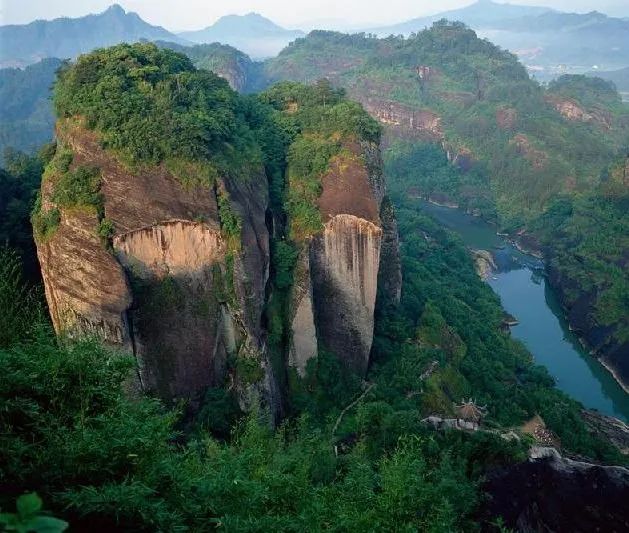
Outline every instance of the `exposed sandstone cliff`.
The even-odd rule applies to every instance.
[[[581,122],[594,123],[602,128],[609,129],[612,125],[612,114],[603,109],[593,109],[587,110],[572,99],[555,95],[547,95],[545,98],[547,102],[551,104],[555,109],[559,113],[568,120],[576,122]]]
[[[444,136],[440,117],[435,113],[429,110],[419,110],[393,101],[389,101],[374,97],[366,97],[362,95],[356,95],[358,100],[371,115],[395,134],[435,141],[441,140]]]
[[[129,285],[123,268],[103,246],[95,230],[98,224],[96,212],[88,210],[70,210],[62,213],[58,229],[52,238],[38,242],[37,249],[51,318],[57,331],[65,330],[71,332],[77,330],[98,335],[115,344],[127,349],[132,349],[126,313],[132,301]]]
[[[332,160],[328,172],[321,178],[322,190],[318,203],[324,228],[305,243],[298,261],[292,299],[292,341],[289,360],[302,376],[307,364],[320,348],[332,353],[341,359],[348,368],[361,375],[366,372],[373,338],[374,314],[379,286],[380,290],[379,305],[387,305],[400,299],[401,275],[398,253],[397,228],[390,203],[386,200],[380,155],[376,145],[368,143],[352,143],[345,146],[351,155],[340,155]],[[387,266],[381,269],[383,261]]]
[[[53,322],[57,331],[94,331],[110,343],[134,353],[138,361],[140,382],[144,389],[155,391],[164,399],[187,398],[194,407],[207,387],[229,384],[237,390],[243,405],[254,392],[262,394],[275,411],[278,404],[273,377],[266,359],[261,321],[269,259],[268,233],[265,224],[265,210],[268,202],[266,178],[261,170],[241,182],[221,178],[213,188],[206,185],[184,187],[163,165],[131,171],[100,146],[96,134],[72,124],[64,124],[58,130],[59,144],[73,151],[72,167],[88,164],[100,168],[103,215],[114,226],[109,251],[97,234],[99,215],[91,209],[62,209],[59,227],[51,236],[38,242],[38,251]],[[219,214],[218,195],[227,196],[230,209],[241,222],[240,241],[235,246],[224,234]],[[48,180],[42,189],[44,208],[51,209],[53,184]]]

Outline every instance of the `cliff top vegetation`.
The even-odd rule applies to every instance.
[[[124,44],[96,51],[78,58],[75,64],[68,64],[61,71],[54,89],[54,105],[58,117],[81,117],[88,128],[96,130],[101,134],[104,147],[118,153],[129,164],[157,164],[170,160],[205,161],[221,173],[238,173],[245,166],[260,163],[261,157],[244,116],[240,98],[223,79],[208,71],[196,69],[186,56],[167,49],[160,49],[152,44],[141,43],[132,45]]]

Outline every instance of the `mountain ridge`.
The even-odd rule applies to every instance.
[[[431,16],[417,18],[387,26],[372,28],[366,31],[382,37],[389,35],[407,35],[421,30],[442,19],[462,22],[496,44],[517,54],[521,60],[529,65],[529,70],[545,81],[565,73],[582,74],[596,65],[604,65],[606,70],[611,70],[629,65],[629,44],[625,36],[629,34],[629,25],[626,19],[612,17],[596,11],[585,13],[573,13],[554,10],[549,8],[496,3],[489,0],[482,0],[464,8],[441,12]]]
[[[155,26],[147,23],[135,12],[126,12],[119,4],[114,4],[103,12],[76,18],[62,17],[51,20],[37,20],[28,24],[0,26],[0,67],[22,67],[48,57],[71,58],[96,48],[117,44],[121,42],[135,42],[142,39],[174,41],[184,45],[188,42],[159,26]]]

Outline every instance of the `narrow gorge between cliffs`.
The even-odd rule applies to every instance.
[[[488,283],[501,300],[504,309],[519,322],[510,328],[512,336],[523,342],[535,358],[535,362],[546,367],[555,380],[558,388],[582,403],[587,408],[625,420],[629,420],[629,397],[608,371],[581,344],[575,333],[570,330],[558,301],[543,273],[543,264],[540,260],[519,251],[505,238],[496,234],[496,228],[478,218],[467,214],[459,210],[421,201],[421,209],[436,219],[442,225],[458,234],[468,248],[487,250],[493,254],[497,268],[488,278]]]

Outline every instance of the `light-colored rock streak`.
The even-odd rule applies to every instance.
[[[310,293],[304,295],[300,301],[292,323],[293,336],[292,340],[292,344],[289,355],[291,366],[295,367],[298,373],[301,377],[305,376],[308,361],[317,355],[318,349],[316,329],[314,324],[313,305]]]
[[[342,214],[335,216],[325,224],[322,234],[316,237],[311,245],[311,274],[315,321],[319,344],[343,360],[357,373],[363,375],[366,371],[373,339],[374,313],[382,236],[382,229],[374,223],[352,215]]]
[[[352,215],[342,214],[334,217],[325,225],[323,233],[324,253],[324,260],[329,274],[343,292],[358,303],[373,317],[377,288],[377,277],[379,264],[382,229],[370,222]]]
[[[120,261],[126,268],[130,269],[138,276],[143,277],[150,273],[158,277],[166,275],[189,275],[201,272],[210,265],[222,259],[225,253],[225,245],[219,232],[201,223],[178,220],[174,220],[132,231],[115,237],[113,243]]]

